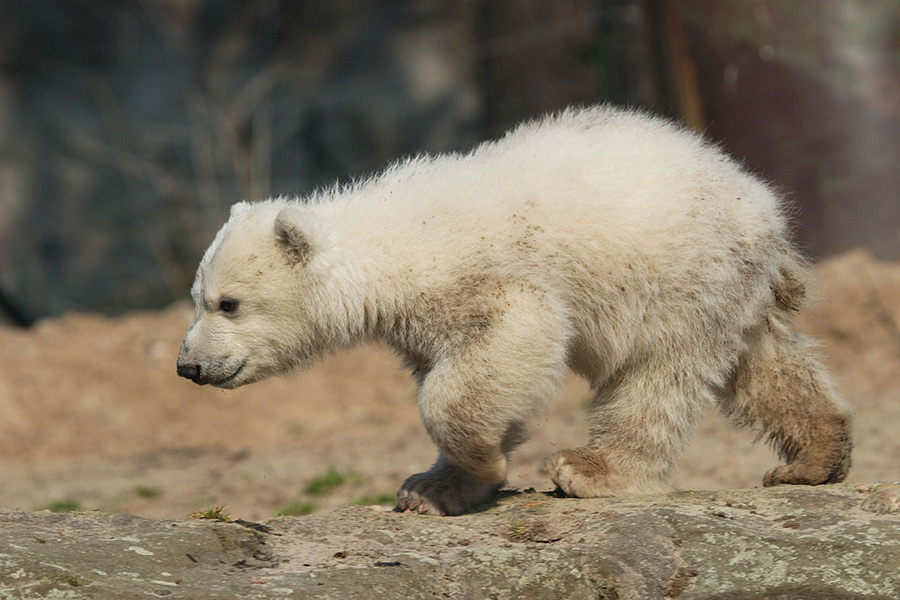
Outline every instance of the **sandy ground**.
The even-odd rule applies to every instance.
[[[139,313],[115,319],[81,313],[43,321],[30,330],[0,328],[0,507],[33,510],[59,503],[175,519],[220,502],[235,516],[254,521],[285,511],[326,511],[351,501],[370,503],[392,494],[407,475],[427,469],[437,454],[418,418],[413,381],[388,349],[375,345],[330,358],[306,373],[227,392],[194,385],[175,376],[175,358],[192,310],[184,303],[158,313]],[[879,263],[863,252],[852,252],[819,265],[820,303],[801,315],[800,328],[823,341],[822,351],[842,390],[857,409],[856,445],[851,481],[897,480],[900,470],[900,265]],[[711,490],[759,486],[763,472],[778,462],[767,446],[753,444],[754,432],[734,430],[712,410],[672,478],[676,488]],[[587,396],[587,386],[572,376],[549,413],[534,423],[532,439],[516,453],[508,485],[549,491],[553,485],[539,470],[544,457],[555,449],[582,444],[586,439],[581,406]],[[331,487],[321,484],[330,470],[339,476]]]

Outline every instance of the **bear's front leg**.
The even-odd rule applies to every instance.
[[[471,371],[460,367],[457,359],[453,368],[437,369],[427,377],[420,391],[420,409],[425,427],[441,451],[439,458],[430,470],[411,476],[405,481],[397,495],[397,505],[400,510],[412,510],[422,514],[457,515],[489,500],[506,479],[507,454],[517,442],[522,429],[518,422],[518,410],[512,410],[501,401],[505,391],[498,388],[496,378],[484,379],[484,383],[476,385],[469,377]]]
[[[524,439],[525,423],[544,407],[556,393],[566,368],[566,328],[560,311],[549,297],[532,293],[524,288],[513,291],[503,289],[489,297],[504,305],[475,331],[449,330],[441,355],[420,382],[419,408],[425,428],[440,450],[440,458],[430,470],[412,476],[406,480],[397,495],[397,508],[428,514],[457,515],[488,501],[506,480],[507,455]]]
[[[474,477],[462,468],[455,465],[442,454],[434,465],[429,471],[410,476],[402,485],[396,496],[397,507],[401,510],[415,511],[421,514],[444,515],[456,515],[464,513],[472,507],[488,502],[504,482],[486,483]]]

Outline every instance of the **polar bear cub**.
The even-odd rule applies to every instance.
[[[506,477],[508,456],[523,439],[529,421],[549,404],[568,368],[587,379],[592,387],[589,442],[583,447],[562,450],[547,458],[546,472],[567,495],[584,497],[665,490],[669,472],[708,406],[717,406],[739,425],[758,428],[787,463],[766,473],[763,484],[822,484],[844,480],[851,462],[851,409],[836,392],[807,339],[791,331],[791,316],[803,303],[806,267],[791,246],[784,207],[776,194],[713,146],[671,123],[636,112],[598,107],[568,110],[518,127],[498,141],[484,143],[468,153],[401,160],[368,180],[319,192],[302,201],[282,199],[237,204],[201,261],[191,293],[197,310],[178,357],[178,374],[199,383],[231,389],[308,364],[322,354],[382,338],[403,357],[418,381],[421,419],[441,453],[431,470],[407,478],[397,495],[398,508],[433,514],[458,514],[490,499]]]

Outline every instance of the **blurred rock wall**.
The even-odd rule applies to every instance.
[[[217,0],[122,2],[113,1],[17,0],[0,3],[0,285],[7,306],[25,320],[76,308],[109,312],[158,306],[184,296],[201,253],[235,201],[303,191],[333,179],[364,173],[399,155],[424,150],[440,150],[470,145],[479,133],[481,116],[473,69],[470,6],[428,2],[236,2]]]
[[[570,104],[607,101],[650,108],[706,131],[755,171],[793,191],[800,207],[800,240],[816,257],[863,244],[883,258],[898,258],[898,105],[898,4],[886,0],[782,3],[764,0],[519,0],[515,2],[415,0],[141,0],[3,0],[0,4],[0,317],[23,323],[69,310],[118,311],[159,307],[186,295],[197,261],[234,201],[303,192],[334,180],[360,176],[403,154],[464,149],[530,116]]]
[[[577,75],[591,70],[597,4],[588,0],[566,0],[554,6],[551,24],[541,19],[538,0],[506,5],[477,1],[263,1],[199,0],[124,2],[113,0],[4,0],[0,5],[0,313],[23,323],[69,310],[120,311],[161,306],[186,295],[198,259],[236,200],[303,192],[332,181],[365,174],[404,154],[463,149],[525,116],[575,100],[595,101],[593,81],[576,82]],[[559,54],[556,68],[528,86],[529,100],[521,109],[488,112],[487,77],[508,72],[516,52],[539,53],[549,47]],[[526,7],[526,32],[509,31],[505,19]],[[503,86],[492,85],[490,94],[501,94]]]

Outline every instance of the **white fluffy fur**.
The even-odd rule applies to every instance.
[[[568,494],[585,496],[664,489],[666,477],[705,408],[717,404],[740,423],[761,427],[789,463],[767,475],[767,483],[819,483],[842,479],[849,464],[849,412],[808,350],[789,330],[790,314],[802,301],[805,270],[788,241],[788,225],[778,196],[711,145],[672,124],[638,113],[598,107],[565,112],[521,126],[498,141],[484,144],[465,155],[423,156],[402,161],[358,184],[321,191],[305,201],[279,199],[237,206],[202,260],[192,293],[197,310],[178,362],[199,367],[196,381],[233,388],[309,362],[314,356],[382,338],[406,359],[419,381],[421,418],[442,453],[432,470],[409,478],[397,495],[400,508],[445,514],[460,513],[487,499],[505,479],[506,457],[521,439],[527,422],[552,399],[567,368],[590,380],[594,393],[590,445],[557,453],[546,463],[550,476]],[[219,309],[222,299],[236,300],[239,308],[228,314]]]

